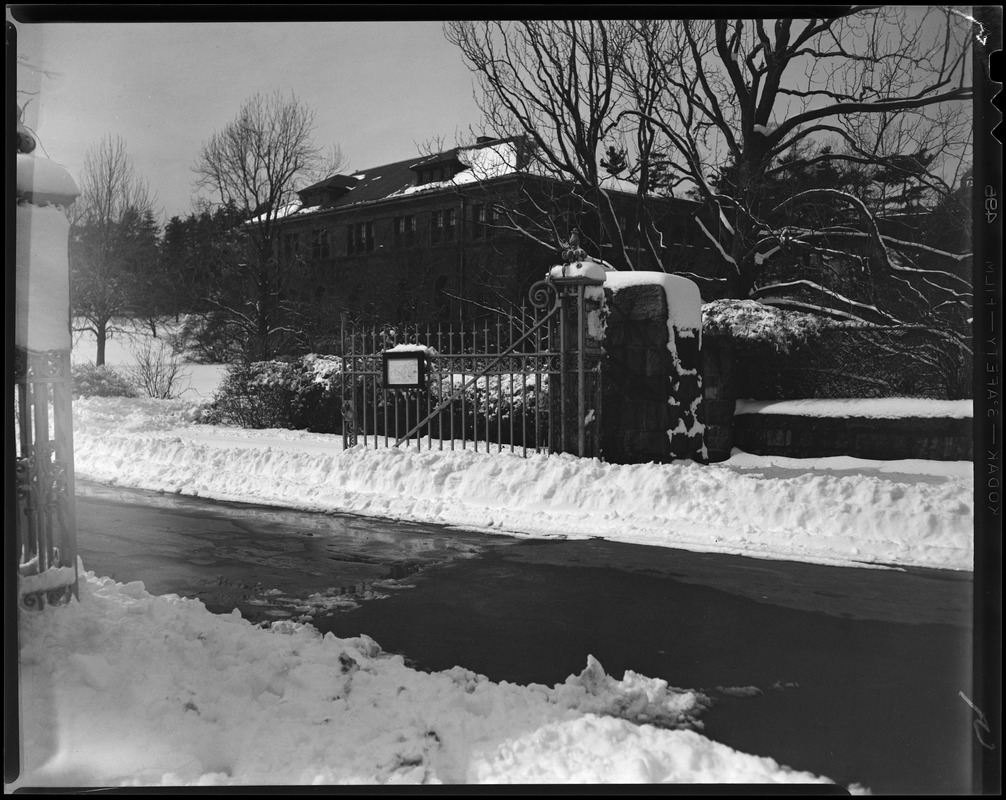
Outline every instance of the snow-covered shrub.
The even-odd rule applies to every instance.
[[[446,409],[431,421],[431,435],[445,439],[462,437],[495,443],[533,446],[546,444],[548,437],[549,403],[548,398],[548,375],[541,376],[536,383],[534,375],[514,374],[481,377],[465,389],[463,398],[459,397]],[[461,387],[459,376],[452,376],[431,385],[431,399],[434,407]]]
[[[826,323],[819,317],[809,314],[778,309],[753,300],[723,299],[704,304],[702,309],[703,335],[722,335],[731,337],[735,342],[766,346],[779,353],[787,353],[797,346],[805,344],[819,333]]]
[[[71,370],[72,382],[72,394],[76,397],[89,397],[93,396],[106,397],[137,397],[137,392],[130,380],[115,369],[106,365],[98,366],[89,363],[74,365]]]
[[[936,334],[916,329],[869,328],[845,325],[799,312],[784,311],[750,300],[720,300],[703,305],[703,336],[730,338],[734,355],[732,373],[738,397],[760,400],[814,398],[930,397],[936,399],[956,399],[969,394],[971,364]]]
[[[547,440],[549,408],[547,375],[540,378],[521,374],[484,377],[465,387],[471,376],[454,375],[432,380],[426,388],[385,392],[371,377],[356,376],[343,382],[341,358],[312,355],[293,361],[269,361],[231,366],[213,401],[202,414],[201,422],[255,428],[287,428],[329,433],[341,433],[344,413],[349,422],[351,433],[398,438],[406,434],[453,393],[464,388],[463,394],[419,429],[420,436],[486,441],[532,447]]]
[[[342,393],[338,375],[342,365],[338,358],[308,355],[296,361],[266,361],[235,365],[230,368],[214,399],[203,415],[203,421],[212,424],[227,424],[256,429],[269,428],[301,429],[317,432],[340,432],[342,421]]]
[[[346,384],[343,410],[350,423],[350,433],[396,439],[404,436],[432,414],[415,435],[437,439],[462,439],[529,447],[546,443],[548,432],[548,405],[547,376],[542,376],[536,385],[534,377],[521,374],[488,376],[472,382],[470,374],[443,375],[435,369],[428,385],[421,389],[385,391],[370,378],[358,377]],[[438,406],[453,396],[453,401],[437,413]]]

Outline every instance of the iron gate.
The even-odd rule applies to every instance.
[[[495,313],[466,327],[399,326],[365,327],[342,323],[343,446],[394,447],[402,445],[440,449],[507,450],[515,454],[569,452],[584,456],[598,455],[597,432],[600,416],[600,348],[589,348],[585,288],[595,282],[578,278],[541,280],[530,289],[527,303],[507,314]],[[424,376],[415,388],[394,388],[385,384],[386,354],[411,352],[424,360]]]
[[[15,351],[15,393],[14,398],[16,499],[18,519],[19,573],[23,576],[38,575],[54,568],[64,567],[74,569],[74,579],[24,592],[20,600],[25,608],[34,609],[65,602],[77,593],[71,398],[70,351],[29,352],[19,346]]]

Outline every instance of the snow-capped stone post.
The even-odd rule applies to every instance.
[[[604,412],[601,443],[605,459],[614,463],[666,462],[675,459],[705,459],[700,362],[702,300],[696,283],[682,277],[659,272],[608,272],[605,276],[604,292],[606,312],[603,404]]]
[[[584,256],[581,249],[575,254],[580,260],[555,266],[549,271],[548,280],[556,292],[559,316],[556,330],[559,337],[559,387],[550,386],[550,433],[552,451],[571,453],[584,457],[601,457],[601,377],[604,329],[604,297],[603,286],[606,273],[603,265]]]
[[[15,393],[8,401],[14,405],[16,449],[15,464],[16,524],[20,607],[31,609],[68,602],[77,592],[77,564],[71,405],[69,272],[68,253],[69,226],[66,210],[80,192],[65,168],[32,154],[35,142],[24,128],[18,130],[16,163],[15,354]]]

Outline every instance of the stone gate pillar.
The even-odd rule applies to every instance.
[[[73,180],[61,166],[32,154],[35,143],[27,131],[19,130],[16,172],[15,344],[14,393],[7,399],[14,407],[8,416],[15,422],[14,467],[19,596],[20,607],[36,610],[50,604],[67,602],[77,591],[77,564],[71,407],[69,271],[68,256],[69,225],[65,211],[79,193]]]
[[[730,458],[734,440],[733,421],[737,397],[736,384],[733,367],[734,355],[733,340],[728,336],[707,336],[703,342],[702,353],[702,363],[707,457],[710,462],[718,462]]]
[[[682,277],[659,272],[611,272],[606,273],[604,286],[605,304],[604,361],[601,444],[605,459],[615,463],[667,462],[676,459],[705,460],[702,417],[702,382],[700,366],[701,325],[701,298],[696,284]]]

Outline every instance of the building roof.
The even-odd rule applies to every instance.
[[[440,153],[396,162],[354,172],[348,175],[334,175],[297,192],[302,199],[330,191],[323,204],[296,204],[283,209],[277,216],[287,217],[342,210],[362,204],[454,189],[459,186],[514,175],[518,170],[518,161],[522,158],[520,144],[517,137],[498,139],[480,137],[474,145],[457,147]],[[457,171],[445,180],[417,183],[420,169],[451,162]],[[636,187],[623,180],[609,178],[604,181],[605,189],[633,193]]]
[[[316,189],[332,187],[349,189],[350,190],[335,200],[330,207],[337,207],[382,199],[405,187],[415,184],[415,174],[409,168],[415,159],[399,161],[370,169],[359,170],[348,175],[334,175],[301,191],[306,192]]]
[[[325,189],[353,189],[358,180],[352,176],[337,174],[303,189],[302,192],[310,192]]]

